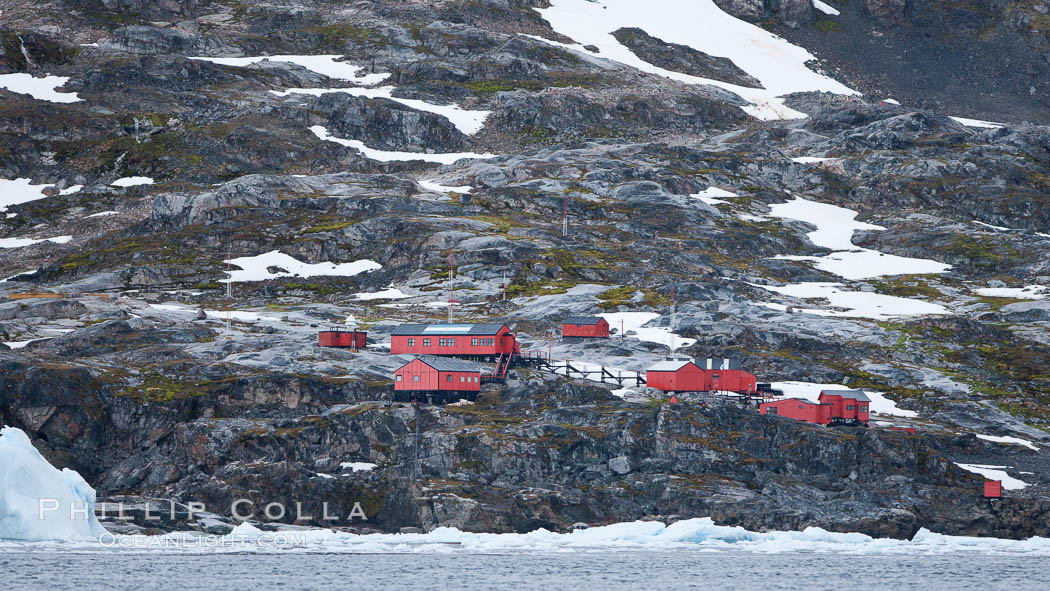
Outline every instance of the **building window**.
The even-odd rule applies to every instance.
[[[488,340],[488,345],[490,346],[494,346],[495,342],[495,340],[491,338],[489,339]]]
[[[472,340],[471,338],[471,345],[474,346],[478,346],[478,340],[477,338],[473,338]]]
[[[396,382],[402,382],[402,375],[396,375]]]
[[[412,347],[416,346],[415,345],[415,339],[413,338],[408,338],[407,341],[407,346]]]
[[[767,414],[773,415],[777,415],[778,413],[778,408],[776,407],[772,407],[772,406],[767,408]]]
[[[413,382],[419,382],[419,375],[413,375]]]
[[[449,374],[445,377],[447,378],[447,382],[452,382],[452,376],[453,375]]]
[[[846,410],[856,410],[856,406],[854,405],[847,405],[846,408]]]
[[[446,339],[442,338],[440,338],[439,341],[439,346],[442,347],[446,346]]]
[[[462,383],[466,381],[464,376],[460,376],[460,382]]]
[[[455,339],[453,338],[449,338],[448,341],[448,346],[455,346]]]
[[[799,405],[799,409],[804,409],[804,405]]]
[[[423,341],[423,346],[426,347],[430,347],[431,343],[431,339],[429,338],[424,338]]]
[[[868,412],[868,408],[867,405],[861,405],[860,407],[860,411],[863,412]]]

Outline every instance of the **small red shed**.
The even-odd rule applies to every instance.
[[[760,414],[785,417],[817,424],[828,425],[831,421],[831,405],[798,398],[789,398],[760,404]]]
[[[394,376],[395,399],[408,400],[425,396],[439,402],[457,400],[464,397],[473,401],[480,390],[480,369],[472,363],[456,359],[437,357],[420,357],[410,361],[395,371]]]
[[[690,360],[667,360],[656,363],[646,371],[646,386],[666,392],[681,392],[704,391],[708,390],[705,372]]]
[[[514,335],[506,324],[496,323],[487,324],[402,324],[391,332],[391,355],[403,354],[453,356],[473,358],[495,358],[505,355],[514,355],[520,351]]]
[[[998,480],[984,481],[984,498],[1001,498],[1002,494],[1002,482]]]
[[[708,382],[708,390],[715,391],[747,393],[757,391],[757,380],[756,376],[742,369],[739,360],[727,358],[708,358],[705,363]]]
[[[334,329],[336,330],[321,331],[318,336],[318,345],[322,347],[346,347],[356,349],[361,349],[366,347],[367,335],[365,331]]]
[[[869,417],[869,410],[870,400],[862,390],[845,389],[841,390],[823,390],[817,399],[822,403],[831,403],[832,412],[831,416],[833,421],[868,423]]]
[[[596,338],[609,338],[610,334],[610,327],[608,322],[604,318],[596,316],[570,316],[562,320],[562,334],[563,338],[569,337]]]

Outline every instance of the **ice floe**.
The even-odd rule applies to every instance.
[[[786,106],[780,96],[796,92],[819,91],[850,95],[858,93],[833,79],[812,70],[805,63],[817,60],[810,52],[758,27],[725,13],[711,0],[653,0],[646,2],[631,0],[553,0],[548,8],[537,9],[555,31],[573,39],[578,45],[568,45],[537,38],[542,41],[588,53],[581,48],[587,44],[597,47],[599,57],[616,61],[641,70],[690,84],[707,84],[724,88],[755,105],[744,110],[755,117],[763,119],[794,119],[806,116]],[[612,36],[612,32],[625,27],[637,27],[666,42],[686,45],[710,55],[727,58],[761,83],[764,89],[755,89],[667,70],[644,61]]]
[[[45,189],[54,188],[54,184],[43,184],[37,185],[31,184],[32,180],[28,178],[17,178],[12,180],[4,179],[0,179],[0,212],[5,212],[11,206],[46,198]]]
[[[879,320],[911,316],[940,315],[950,315],[951,311],[942,305],[919,300],[868,292],[847,290],[843,284],[831,282],[808,282],[781,286],[775,286],[755,284],[750,285],[791,297],[806,299],[816,298],[826,300],[833,307],[841,309],[835,310],[796,307],[794,311],[828,317],[867,318]],[[787,308],[784,304],[762,304],[763,306],[783,311]]]
[[[154,184],[154,179],[149,177],[139,176],[132,176],[130,177],[123,177],[116,180],[111,183],[111,186],[122,187],[128,187],[144,185],[150,185]]]
[[[60,471],[50,464],[32,444],[28,436],[18,428],[5,427],[0,430],[0,540],[69,540],[95,538],[104,532],[94,513],[96,495],[94,489],[75,471],[65,468]]]
[[[330,135],[327,129],[319,125],[310,127],[310,131],[316,135],[319,139],[332,142],[358,150],[367,158],[383,162],[394,161],[410,161],[419,160],[444,164],[451,164],[462,159],[482,159],[493,158],[497,154],[457,153],[427,153],[417,152],[387,151],[369,148],[362,141],[343,139]]]
[[[331,276],[350,277],[366,272],[374,271],[383,268],[379,263],[366,259],[345,263],[324,262],[313,264],[302,262],[277,250],[258,255],[234,258],[223,261],[242,269],[229,271],[230,278],[221,280],[221,282],[245,282],[262,281],[284,277],[296,277]]]
[[[58,92],[57,88],[62,86],[69,81],[69,77],[55,76],[46,76],[38,78],[26,73],[13,73],[11,74],[0,74],[0,88],[8,90],[14,93],[30,95],[34,99],[57,103],[70,103],[83,101],[76,93]]]
[[[474,135],[483,128],[485,121],[492,111],[478,110],[466,110],[455,104],[447,105],[438,105],[422,100],[397,97],[392,94],[396,87],[392,86],[385,86],[376,88],[294,88],[283,91],[269,91],[278,96],[287,96],[291,94],[304,94],[316,96],[332,93],[343,93],[365,98],[382,98],[397,102],[413,109],[429,112],[445,117],[465,135]]]
[[[1028,484],[1016,478],[1009,476],[1005,470],[1011,467],[1005,466],[970,464],[960,463],[956,462],[956,465],[963,469],[980,475],[990,480],[998,480],[1002,482],[1003,489],[1008,490],[1019,490],[1028,486]]]
[[[273,55],[271,56],[235,57],[193,57],[194,60],[205,61],[227,66],[246,67],[266,61],[292,63],[319,74],[335,79],[350,81],[358,84],[369,85],[380,83],[389,77],[390,73],[360,74],[365,68],[341,60],[343,55]]]

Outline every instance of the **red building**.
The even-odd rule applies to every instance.
[[[595,316],[572,316],[564,319],[562,323],[562,338],[569,337],[596,338],[609,338],[610,334],[610,328],[608,323],[604,318]]]
[[[424,398],[438,402],[449,402],[464,398],[474,400],[480,389],[480,370],[473,364],[462,360],[438,357],[415,358],[395,371],[394,378],[395,399],[405,401],[415,398]]]
[[[831,416],[834,421],[867,423],[869,419],[869,408],[870,400],[863,391],[859,390],[843,389],[845,390],[823,390],[817,399],[822,403],[830,403],[832,410]]]
[[[473,358],[497,358],[503,355],[514,355],[520,351],[514,335],[505,324],[492,323],[488,324],[402,324],[391,332],[391,354],[400,354],[454,356]]]
[[[338,330],[321,331],[318,336],[318,345],[322,347],[346,347],[355,349],[361,349],[366,347],[366,339],[367,333],[363,331],[347,331]]]
[[[984,482],[984,498],[1000,498],[1002,495],[1002,481],[994,480]]]
[[[757,391],[757,380],[756,376],[742,369],[739,360],[727,358],[706,359],[707,390],[711,391],[734,392],[744,393]]]
[[[782,416],[793,419],[824,425],[831,424],[831,404],[813,402],[805,399],[797,398],[789,398],[760,404],[760,414],[774,416]]]
[[[648,387],[668,392],[706,391],[708,389],[705,371],[689,360],[680,360],[674,361],[666,360],[658,363],[648,369],[646,373],[646,383]]]

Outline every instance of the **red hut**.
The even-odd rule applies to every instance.
[[[833,421],[867,423],[869,419],[869,408],[870,400],[862,390],[845,389],[841,390],[825,390],[820,393],[818,401],[831,404],[831,416]]]
[[[514,335],[505,324],[491,323],[487,324],[402,324],[391,332],[391,354],[401,354],[455,356],[473,358],[495,358],[505,355],[514,355],[520,351]]]
[[[351,331],[335,329],[337,330],[321,331],[318,336],[318,345],[322,347],[344,347],[356,349],[366,348],[366,338],[367,334],[365,331],[349,330]]]
[[[438,357],[427,357],[414,359],[395,371],[394,378],[395,399],[406,401],[415,398],[427,397],[439,402],[446,402],[461,398],[475,399],[480,389],[480,370],[473,364],[462,360]]]
[[[608,323],[604,318],[595,316],[571,316],[564,319],[562,323],[562,338],[569,337],[596,338],[609,338],[610,334],[610,327]]]
[[[992,480],[984,482],[984,498],[1001,498],[1002,494],[1002,481],[996,480]]]
[[[760,414],[785,417],[817,424],[828,425],[831,421],[831,404],[813,402],[809,400],[798,398],[789,398],[772,402],[760,403]]]
[[[690,360],[664,360],[649,368],[646,373],[646,383],[648,387],[668,392],[703,391],[708,390],[705,372]]]
[[[756,391],[757,379],[755,375],[741,369],[740,360],[727,358],[714,359],[710,358],[706,360],[705,367],[708,379],[708,390],[715,391],[747,393]]]

